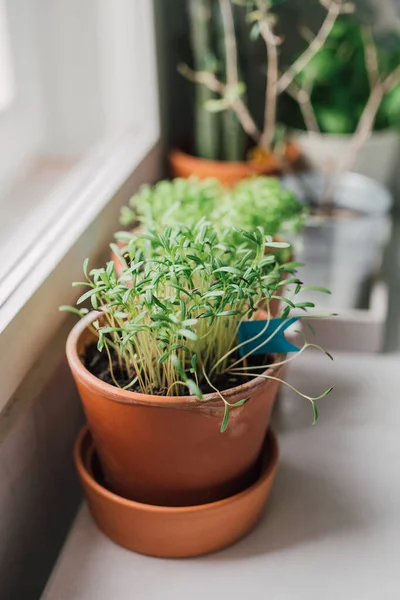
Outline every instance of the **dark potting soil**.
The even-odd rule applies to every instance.
[[[81,358],[85,367],[95,376],[104,382],[109,384],[115,386],[111,372],[107,353],[98,351],[96,343],[87,346],[85,355]],[[255,378],[251,376],[232,375],[225,373],[212,379],[212,383],[219,391],[224,391],[242,384]],[[263,372],[267,366],[272,365],[272,357],[269,355],[257,355],[247,358],[247,365],[253,367],[259,367],[259,369],[252,369],[250,374],[258,374]],[[112,369],[115,379],[121,388],[129,384],[130,380],[120,368],[117,358],[114,352],[110,350],[112,361]],[[205,381],[199,386],[203,394],[211,393],[215,391]],[[167,390],[163,389],[153,390],[153,395],[165,396]],[[128,389],[134,392],[141,393],[140,385],[136,384]],[[231,365],[240,357],[236,355],[231,358]]]

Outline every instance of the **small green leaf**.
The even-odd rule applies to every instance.
[[[317,407],[315,403],[316,402],[312,402],[313,414],[313,424],[316,424],[318,420],[319,415]]]
[[[99,332],[103,334],[114,332],[118,332],[122,331],[122,328],[116,327],[101,327],[103,328],[99,329]]]
[[[116,274],[115,273],[114,268],[114,261],[109,261],[106,268],[106,273],[109,279],[112,275]]]
[[[228,425],[229,417],[229,408],[228,404],[225,404],[225,407],[224,414],[220,429],[220,432],[223,433],[226,431]]]
[[[77,300],[77,304],[81,304],[83,302],[87,299],[91,297],[95,294],[99,293],[103,288],[95,288],[90,290],[84,294]]]
[[[288,305],[288,307],[294,308],[298,305],[296,305],[289,299],[283,296],[279,296],[273,295],[272,298],[280,300],[282,302],[283,302]]]
[[[214,273],[223,272],[224,272],[237,275],[240,276],[242,276],[242,272],[238,269],[234,267],[228,266],[224,266],[215,270]]]
[[[99,336],[99,337],[97,345],[97,349],[101,352],[103,350],[104,346],[104,337],[102,333],[100,331]]]
[[[177,330],[177,333],[192,341],[198,341],[198,336],[192,331],[184,328]]]
[[[128,269],[127,268],[126,273],[132,273],[139,270],[140,268],[144,263],[144,261],[140,261],[130,265]]]
[[[91,287],[94,285],[90,282],[73,282],[72,285],[72,287],[87,286]]]
[[[203,398],[203,395],[201,391],[197,385],[193,380],[189,379],[187,379],[186,382],[185,382],[191,394],[201,399]]]
[[[91,301],[92,306],[96,311],[98,308],[98,300],[96,295],[92,295],[90,299]]]
[[[88,313],[88,310],[83,308],[84,309],[78,309],[74,307],[66,305],[63,305],[59,307],[59,311],[65,312],[69,312],[76,315],[80,317],[82,317]]]
[[[187,319],[183,321],[182,322],[182,326],[186,327],[189,326],[193,326],[197,324],[198,320],[199,319]]]
[[[157,305],[158,306],[164,310],[166,310],[166,307],[153,293],[152,298],[153,300]]]
[[[288,262],[283,265],[283,270],[289,272],[290,272],[290,270],[299,268],[304,266],[304,263],[298,262]]]
[[[84,261],[83,266],[83,270],[84,274],[89,281],[88,267],[89,263],[89,258],[86,258]]]
[[[169,357],[170,356],[170,352],[167,352],[163,354],[158,360],[159,363],[161,364],[165,362]]]
[[[172,354],[171,357],[172,364],[173,364],[176,370],[180,375],[181,376],[183,381],[186,382],[187,378],[187,376],[178,358],[175,354]]]
[[[230,103],[240,97],[245,93],[246,89],[246,85],[242,82],[239,82],[233,85],[230,85],[227,87],[225,97],[229,102]]]
[[[315,304],[311,302],[299,302],[301,303],[296,303],[295,306],[297,308],[314,308],[315,306]]]
[[[279,281],[277,285],[280,286],[284,286],[294,284],[301,284],[301,281],[297,278],[296,278],[292,277],[294,278],[289,278],[285,280]]]
[[[304,291],[316,291],[327,294],[331,294],[331,291],[328,289],[323,287],[317,286],[305,286],[301,289]]]
[[[239,407],[247,403],[249,399],[250,398],[247,398],[243,399],[238,401],[238,402],[231,404],[230,403],[230,407]]]
[[[252,41],[256,41],[258,38],[260,34],[260,27],[258,22],[255,22],[251,28],[250,31],[250,38]]]

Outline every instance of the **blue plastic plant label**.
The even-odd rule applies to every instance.
[[[298,352],[299,348],[294,345],[285,338],[284,331],[302,317],[293,317],[285,320],[279,318],[271,319],[267,325],[267,320],[244,321],[240,324],[238,334],[238,340],[240,345],[240,355],[244,356],[248,354],[257,354],[255,355],[278,353]]]

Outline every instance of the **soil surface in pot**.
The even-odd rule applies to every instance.
[[[88,371],[104,382],[116,387],[113,379],[107,354],[98,350],[96,342],[87,346],[85,355],[80,358]],[[253,379],[253,376],[249,376],[233,375],[224,373],[212,379],[212,384],[220,391],[227,390],[236,387]],[[253,367],[259,367],[259,369],[252,369],[251,374],[260,374],[264,372],[268,366],[272,365],[274,359],[269,355],[256,355],[247,358],[247,365]],[[114,351],[110,348],[110,353],[112,360],[112,370],[114,378],[121,388],[128,385],[130,382],[125,373],[121,372],[117,357]],[[215,390],[209,386],[205,381],[199,386],[203,394],[213,393]],[[166,396],[166,389],[159,389],[153,390],[152,395]],[[138,383],[130,387],[129,390],[138,393],[143,393]],[[231,358],[232,365],[239,357],[238,353]]]

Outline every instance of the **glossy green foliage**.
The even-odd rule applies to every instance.
[[[322,50],[310,61],[297,78],[301,85],[310,83],[312,91],[311,100],[321,132],[335,134],[350,134],[355,131],[360,117],[371,93],[371,89],[366,65],[365,46],[365,34],[369,35],[355,19],[342,17],[335,24]],[[384,79],[390,72],[400,64],[400,36],[387,34],[383,40],[375,40],[378,57],[380,78]],[[400,128],[400,84],[387,93],[378,111],[374,126],[376,130],[392,127]]]

